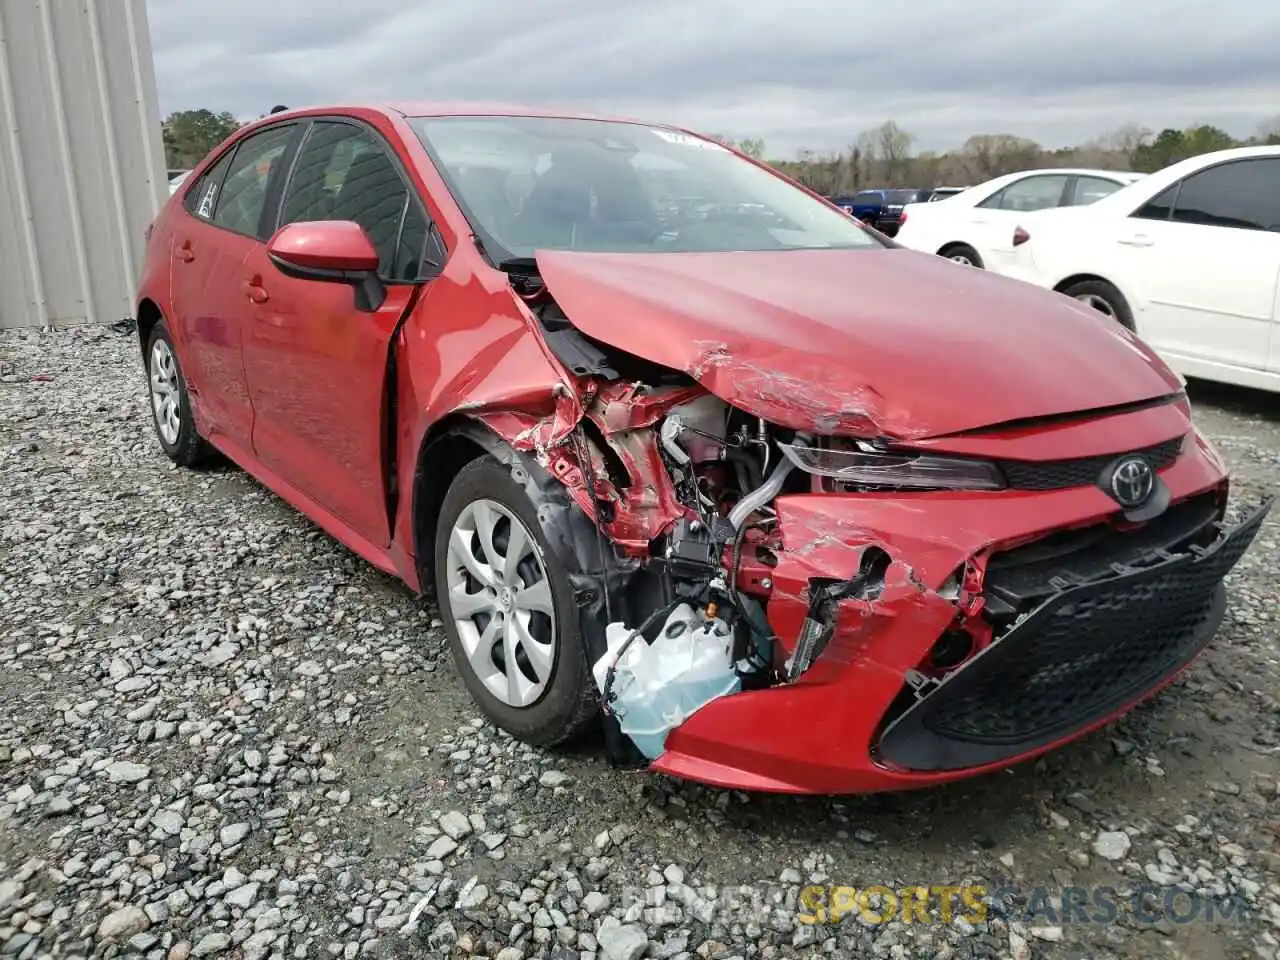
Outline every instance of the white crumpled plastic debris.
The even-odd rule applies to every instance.
[[[598,688],[604,692],[608,670],[617,661],[612,687],[613,701],[611,706],[621,728],[647,758],[655,759],[664,751],[667,734],[712,699],[741,690],[741,680],[733,665],[733,634],[727,622],[698,611],[684,603],[672,612],[652,645],[637,636],[619,660],[618,651],[632,630],[623,623],[611,623],[606,630],[607,651],[594,665],[593,672]]]

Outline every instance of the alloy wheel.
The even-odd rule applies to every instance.
[[[152,348],[150,368],[150,387],[152,404],[158,430],[165,443],[172,445],[177,443],[181,427],[181,403],[176,360],[168,343],[163,339],[156,339]]]
[[[498,701],[515,708],[527,707],[538,701],[546,690],[555,666],[558,639],[551,584],[540,548],[532,533],[512,511],[494,500],[478,499],[468,504],[457,517],[450,532],[447,550],[447,614],[453,617],[468,667]]]

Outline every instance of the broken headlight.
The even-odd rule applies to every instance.
[[[850,485],[900,488],[966,490],[996,490],[1005,488],[1004,478],[996,465],[987,461],[911,453],[883,452],[865,448],[845,449],[811,446],[801,443],[788,444],[779,442],[777,446],[797,466],[808,473]]]

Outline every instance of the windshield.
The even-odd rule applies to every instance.
[[[600,252],[711,252],[884,247],[851,218],[718,144],[665,128],[621,122],[535,117],[454,117],[417,118],[410,121],[494,262],[532,257],[537,250],[578,250]]]

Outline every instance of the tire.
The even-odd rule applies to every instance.
[[[983,261],[975,249],[965,243],[949,244],[938,251],[938,255],[954,262],[984,270]]]
[[[1062,293],[1090,306],[1119,323],[1131,331],[1135,329],[1131,310],[1125,299],[1118,289],[1108,282],[1100,280],[1089,280],[1073,283],[1062,289]]]
[[[437,601],[455,664],[478,707],[495,725],[528,744],[547,748],[576,737],[598,718],[599,699],[577,623],[574,594],[565,571],[550,549],[532,503],[504,466],[489,455],[469,462],[452,482],[441,507],[434,551],[434,569]],[[501,570],[513,543],[511,533],[519,522],[523,535],[522,559],[515,571]],[[513,646],[517,676],[513,684],[506,656],[508,642]],[[489,529],[493,552],[485,551],[479,531]],[[478,563],[486,554],[493,559],[486,566]],[[484,583],[472,569],[487,573]]]
[[[196,430],[188,389],[166,321],[161,318],[150,331],[145,354],[149,403],[156,435],[165,454],[176,464],[186,467],[195,466],[209,459],[212,451]]]

